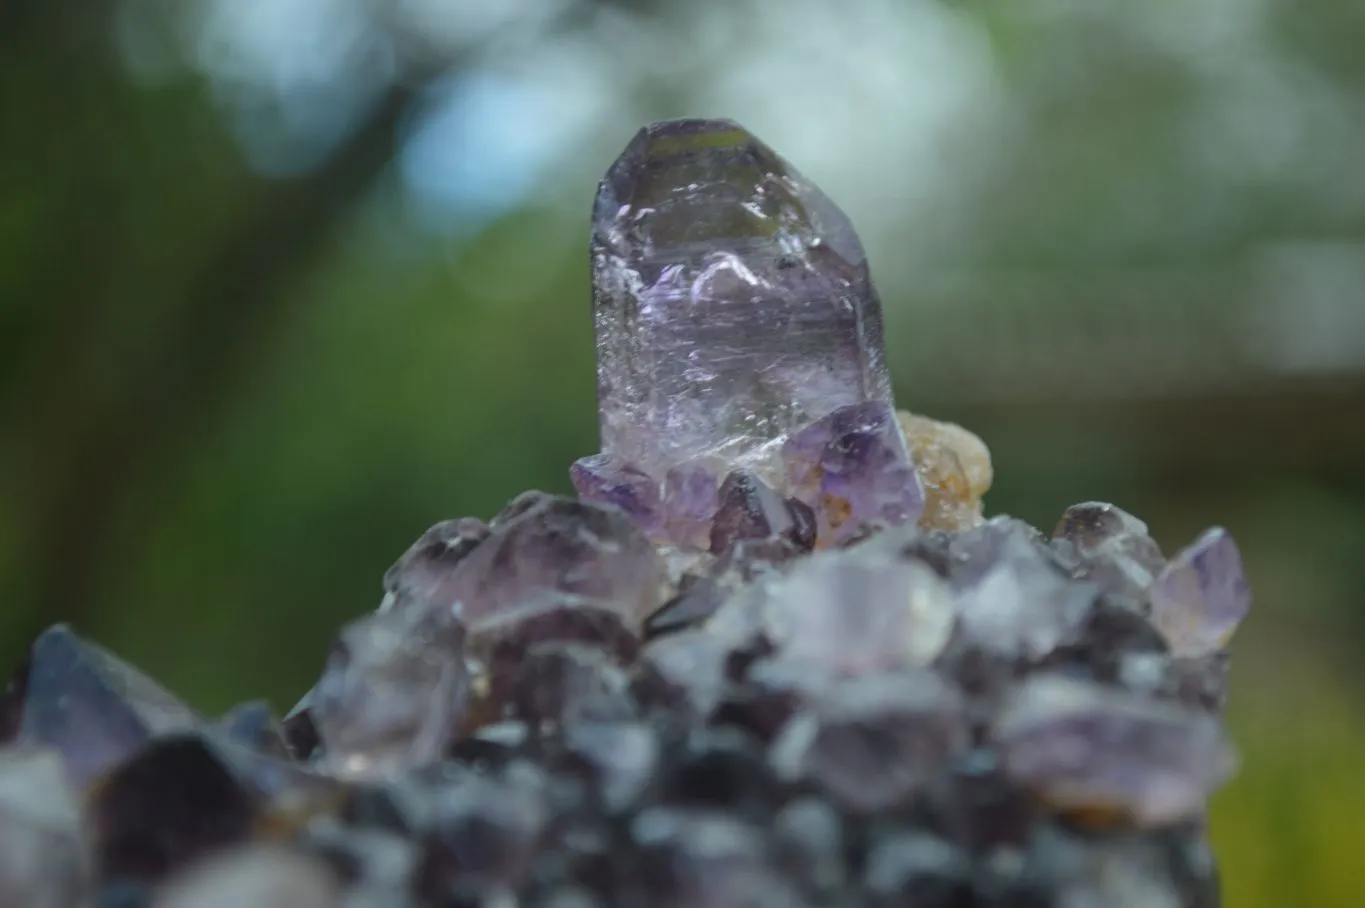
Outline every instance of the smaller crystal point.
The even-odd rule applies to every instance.
[[[581,499],[618,506],[632,517],[640,527],[648,533],[653,533],[659,521],[660,513],[660,491],[658,482],[629,462],[608,454],[599,454],[579,459],[572,466],[570,472],[572,484]]]
[[[912,462],[893,407],[887,402],[875,401],[840,408],[791,435],[781,449],[790,493],[813,508],[818,519],[818,540],[823,547],[845,542],[867,525],[896,525],[918,521],[925,504],[922,484]]]
[[[1074,505],[1066,510],[1053,533],[1054,548],[1063,553],[1070,552],[1080,561],[1077,577],[1095,582],[1107,592],[1137,602],[1145,601],[1155,578],[1164,569],[1166,562],[1157,544],[1148,534],[1146,523],[1113,504],[1092,501]]]
[[[718,506],[710,532],[710,551],[720,556],[741,540],[785,537],[807,549],[815,542],[814,515],[809,507],[801,502],[787,500],[752,473],[737,471],[727,475],[718,492]]]
[[[989,450],[978,436],[957,425],[899,411],[897,418],[906,438],[911,457],[924,486],[924,509],[918,525],[927,530],[965,531],[983,522],[982,498],[992,485],[993,473]]]
[[[453,571],[464,558],[489,535],[489,527],[481,521],[471,517],[444,521],[431,527],[414,543],[384,575],[383,588],[392,598],[391,603],[417,603],[426,607],[439,608],[448,605],[450,600],[444,588]]]
[[[1148,527],[1143,521],[1113,504],[1095,501],[1079,503],[1068,508],[1062,516],[1053,532],[1053,538],[1068,540],[1084,551],[1092,551],[1103,547],[1116,539],[1131,535],[1144,536],[1148,535]]]
[[[470,628],[490,622],[502,622],[508,614],[527,608],[540,609],[548,598],[577,597],[616,611],[630,628],[636,629],[659,604],[666,570],[661,556],[630,517],[617,508],[536,493],[520,497],[494,521],[493,533],[458,566],[446,585],[457,618]]]
[[[1182,657],[1199,657],[1215,652],[1223,647],[1249,611],[1251,594],[1239,550],[1231,536],[1220,526],[1207,531],[1188,547],[1176,554],[1158,577],[1151,590],[1152,620],[1167,638],[1173,654]]]
[[[310,699],[311,713],[323,745],[328,769],[341,775],[355,777],[380,776],[438,760],[465,707],[469,682],[462,652],[463,632],[448,613],[375,612],[344,627]]]
[[[973,569],[955,577],[963,636],[993,654],[1037,660],[1049,654],[1086,619],[1098,591],[1092,584],[1076,582],[1065,574],[1051,558],[1030,526],[1009,518],[996,518],[956,538],[955,545],[959,555],[972,554]]]

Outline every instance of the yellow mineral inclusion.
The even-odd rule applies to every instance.
[[[992,485],[993,473],[989,450],[983,441],[973,433],[955,424],[935,420],[898,410],[897,417],[908,444],[910,455],[924,484],[925,506],[918,525],[924,530],[964,531],[980,524],[983,519],[982,498]]]

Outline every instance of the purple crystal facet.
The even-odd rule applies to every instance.
[[[1193,712],[1076,680],[1054,676],[1037,676],[1027,681],[1004,711],[997,728],[1006,773],[1017,783],[1039,792],[1049,803],[1061,808],[1102,808],[1122,810],[1143,824],[1164,824],[1194,816],[1203,810],[1208,795],[1230,775],[1235,760],[1216,719],[1202,712]]]
[[[571,483],[581,499],[615,505],[628,513],[645,532],[653,532],[660,517],[659,483],[630,463],[608,454],[598,454],[578,459],[570,468]]]
[[[759,140],[731,121],[683,120],[655,124],[641,131],[604,176],[595,202],[592,245],[600,423],[603,451],[629,460],[655,476],[682,460],[709,453],[740,459],[841,406],[868,400],[890,401],[890,381],[884,360],[880,303],[871,282],[864,253],[849,220],[825,196]]]
[[[617,611],[633,629],[658,605],[665,568],[659,553],[631,520],[616,508],[542,495],[514,512],[497,520],[492,535],[462,561],[447,584],[457,617],[471,628],[532,603],[542,604],[548,594],[572,594]]]
[[[26,662],[10,685],[19,719],[16,734],[17,743],[53,748],[62,756],[72,783],[81,788],[133,753],[155,735],[191,729],[202,721],[184,704],[151,679],[103,648],[80,638],[64,625],[57,625],[43,632],[33,643]]]
[[[662,516],[665,535],[676,545],[705,550],[710,546],[711,523],[718,506],[719,481],[713,464],[694,460],[678,464],[669,469],[664,477],[662,495]]]
[[[917,520],[924,509],[923,487],[911,460],[892,405],[884,401],[871,401],[841,408],[794,433],[781,447],[790,492],[811,506],[817,514],[821,545],[842,543],[867,524],[897,525]]]
[[[801,502],[785,499],[754,474],[737,470],[727,476],[718,493],[718,506],[711,529],[710,549],[713,554],[721,555],[741,540],[785,537],[803,548],[809,549],[815,542],[814,519],[809,507]]]
[[[1157,579],[1151,590],[1152,620],[1167,638],[1173,654],[1183,657],[1203,656],[1220,649],[1245,617],[1250,607],[1250,588],[1236,543],[1224,529],[1216,527],[1207,531],[1190,546],[1176,554]]]

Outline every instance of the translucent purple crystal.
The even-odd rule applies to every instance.
[[[655,124],[640,131],[601,180],[594,209],[592,243],[600,425],[603,451],[635,463],[654,476],[676,463],[705,453],[740,459],[841,406],[869,400],[890,401],[890,382],[884,359],[880,303],[871,282],[864,253],[849,220],[824,195],[758,139],[728,120],[682,120]]]
[[[654,532],[660,517],[660,489],[657,481],[630,463],[608,454],[598,454],[578,459],[571,467],[570,474],[573,486],[581,499],[616,505],[626,512],[647,532]]]
[[[710,551],[714,554],[723,554],[739,541],[785,538],[807,551],[815,543],[815,524],[813,511],[800,501],[784,498],[754,474],[737,470],[729,474],[721,485],[718,495],[718,504],[710,534]]]
[[[1028,680],[1003,713],[997,729],[1005,767],[1010,779],[1041,794],[1052,805],[1065,808],[1103,808],[1120,810],[1146,825],[1166,824],[1201,814],[1209,794],[1231,774],[1235,760],[1216,719],[1202,712],[1194,712],[1069,678],[1041,675]]]
[[[893,406],[888,401],[870,401],[840,408],[792,434],[782,446],[782,456],[790,493],[811,506],[817,515],[821,545],[832,545],[845,541],[865,525],[897,525],[917,520],[925,507],[923,489],[908,452]]]
[[[708,549],[710,545],[711,525],[718,506],[719,480],[714,463],[693,460],[678,464],[669,469],[663,478],[662,503],[663,530],[666,536],[677,545],[691,548]]]
[[[1086,502],[1069,507],[1053,532],[1053,543],[1065,554],[1074,554],[1081,563],[1075,575],[1095,582],[1112,594],[1124,596],[1137,603],[1145,599],[1154,580],[1166,563],[1156,542],[1150,537],[1145,523],[1114,505],[1102,502]]]
[[[344,626],[311,697],[311,713],[324,748],[328,769],[339,774],[358,777],[384,775],[439,759],[466,705],[469,682],[463,651],[464,631],[447,612],[412,615],[404,611],[378,612]]]
[[[1176,554],[1157,579],[1151,590],[1152,620],[1165,635],[1175,655],[1185,657],[1203,656],[1221,649],[1249,611],[1251,595],[1239,550],[1231,536],[1222,528],[1216,527],[1207,531],[1190,546]]]
[[[1008,518],[996,518],[958,537],[958,551],[975,555],[968,568],[960,569],[953,577],[959,588],[958,599],[962,629],[967,638],[984,649],[1004,655],[1040,659],[1048,654],[1084,621],[1097,593],[1095,586],[1070,579],[1052,559],[1031,527]]]
[[[543,495],[527,502],[524,507],[496,521],[492,534],[461,562],[445,586],[458,618],[470,627],[542,601],[546,593],[564,593],[580,596],[617,611],[629,625],[636,627],[658,605],[665,567],[659,554],[633,521],[616,508]]]
[[[388,604],[416,602],[420,607],[439,608],[448,605],[451,598],[444,588],[456,566],[489,534],[489,527],[482,521],[472,517],[440,522],[428,529],[398,560],[384,575],[383,586],[389,597]]]

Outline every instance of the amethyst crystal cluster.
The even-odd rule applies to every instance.
[[[592,238],[603,452],[573,465],[577,500],[528,491],[491,520],[449,520],[427,531],[386,574],[381,607],[342,628],[317,684],[281,721],[256,702],[217,718],[200,715],[118,658],[58,625],[39,636],[4,692],[0,719],[0,904],[17,908],[347,908],[481,906],[732,908],[907,905],[922,908],[1210,908],[1219,902],[1216,872],[1204,835],[1206,799],[1234,768],[1221,723],[1228,639],[1250,604],[1236,544],[1217,528],[1167,560],[1138,519],[1107,503],[1072,506],[1049,537],[1010,517],[983,518],[980,498],[992,479],[987,450],[971,432],[893,409],[883,357],[879,307],[857,239],[842,213],[768,149],[733,123],[684,121],[644,129],[602,181]]]

